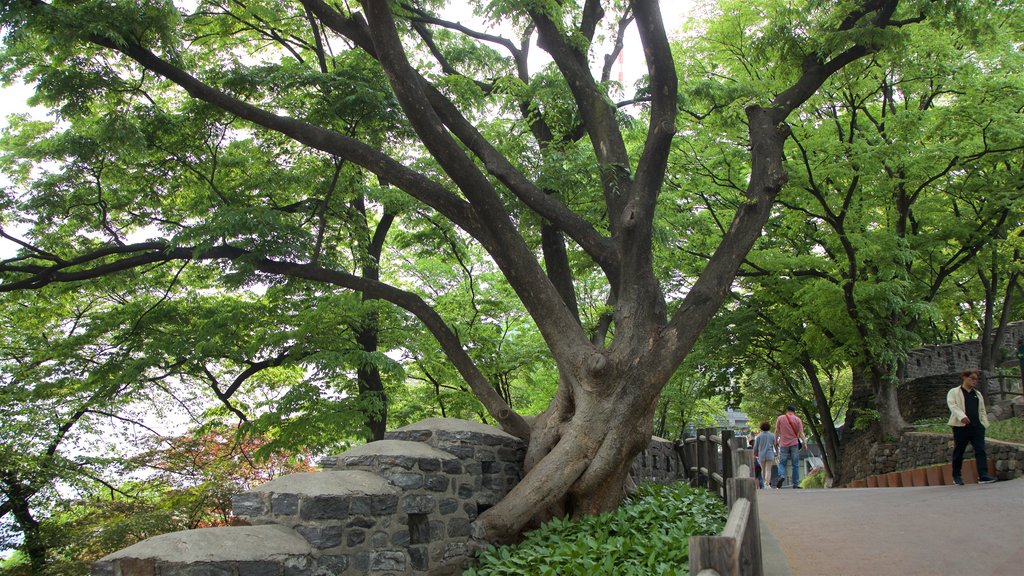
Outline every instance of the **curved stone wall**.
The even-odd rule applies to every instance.
[[[503,498],[522,478],[526,443],[496,428],[469,421],[450,419],[429,419],[388,433],[385,440],[364,445],[321,461],[322,471],[285,475],[233,498],[233,513],[252,525],[176,532],[152,538],[105,557],[92,567],[95,576],[311,576],[459,574],[474,550],[469,527],[479,514]],[[631,468],[636,481],[671,482],[685,477],[674,443],[654,437],[650,447],[635,459]]]
[[[981,358],[981,348],[979,339],[960,343],[929,346],[913,350],[908,355],[903,378],[905,382],[925,377],[949,374],[957,374],[963,370],[979,367]],[[997,346],[1006,350],[1010,356],[1014,356],[1018,341],[1024,338],[1024,321],[1007,324],[1002,340]]]

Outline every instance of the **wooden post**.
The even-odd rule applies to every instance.
[[[707,447],[707,458],[709,469],[709,487],[719,495],[725,501],[724,489],[725,485],[721,475],[721,469],[719,455],[720,436],[716,435],[717,429],[713,428],[709,428],[709,433]]]
[[[734,478],[729,481],[730,509],[738,502],[745,500],[750,502],[750,513],[747,520],[739,550],[739,573],[745,576],[763,576],[762,556],[759,525],[759,515],[757,501],[758,488],[756,478]]]
[[[734,430],[723,429],[721,433],[722,476],[724,484],[734,476],[733,459],[733,441],[735,434]]]
[[[688,456],[686,448],[686,436],[673,445],[674,452],[679,460],[682,470],[682,477],[687,479],[690,486],[692,486],[692,479],[688,460]]]
[[[714,476],[717,471],[717,456],[713,440],[714,428],[706,428],[704,431],[704,441],[702,446],[703,450],[703,464],[705,469],[706,479],[706,487],[710,490],[715,490]]]
[[[754,466],[754,454],[751,449],[744,448],[740,449],[734,449],[733,454],[733,463],[734,477],[740,478],[743,477],[756,478],[756,472]]]
[[[702,469],[704,465],[704,451],[703,446],[705,430],[706,429],[700,428],[696,430],[696,440],[694,449],[695,455],[697,486],[702,487],[706,487],[706,479],[702,476],[703,474]]]
[[[741,497],[731,508],[727,522],[721,534],[717,536],[690,536],[689,541],[689,568],[691,574],[702,574],[709,569],[721,576],[745,576],[740,560],[741,548],[747,527],[750,523],[751,503]]]

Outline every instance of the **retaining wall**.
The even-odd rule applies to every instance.
[[[907,432],[896,442],[874,443],[869,434],[860,435],[854,442],[844,447],[844,460],[849,458],[851,474],[844,478],[844,483],[864,479],[873,475],[951,462],[952,453],[952,434]],[[986,439],[987,458],[994,464],[996,477],[1002,481],[1024,476],[1024,445]],[[973,459],[973,448],[968,447],[965,459]]]
[[[948,374],[957,374],[966,369],[979,367],[981,359],[981,347],[979,339],[960,343],[929,346],[913,350],[908,355],[903,376],[904,381],[915,380],[923,377]],[[1012,358],[1015,354],[1018,341],[1024,338],[1024,321],[1007,324],[1002,340],[996,347],[1004,349],[1007,355]]]
[[[463,420],[431,419],[388,433],[385,440],[364,445],[321,461],[322,471],[283,476],[233,498],[233,513],[253,525],[176,532],[152,538],[103,558],[92,567],[94,576],[327,576],[371,575],[378,576],[460,574],[478,545],[471,538],[471,524],[479,514],[502,499],[521,479],[526,446],[522,441],[496,428]],[[636,481],[672,482],[686,476],[673,442],[654,437],[649,448],[635,459],[631,468]]]

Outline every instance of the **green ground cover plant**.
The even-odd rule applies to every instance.
[[[1024,444],[1024,417],[1016,417],[1008,419],[990,422],[990,426],[985,430],[986,439]],[[936,418],[914,422],[919,432],[949,433],[950,429],[945,418]]]
[[[475,565],[465,572],[463,576],[589,576],[597,574],[636,575],[688,575],[688,536],[717,534],[724,526],[728,512],[721,500],[709,491],[678,483],[669,485],[647,484],[640,486],[637,493],[615,511],[574,520],[556,518],[546,523],[540,528],[526,533],[524,540],[514,545],[490,547],[480,554]]]

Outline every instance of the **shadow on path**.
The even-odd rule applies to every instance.
[[[955,575],[990,576],[1018,576],[1024,574],[1024,478],[985,485],[897,488],[876,488],[816,490],[762,490],[758,492],[758,505],[761,524],[765,576],[932,576]]]

